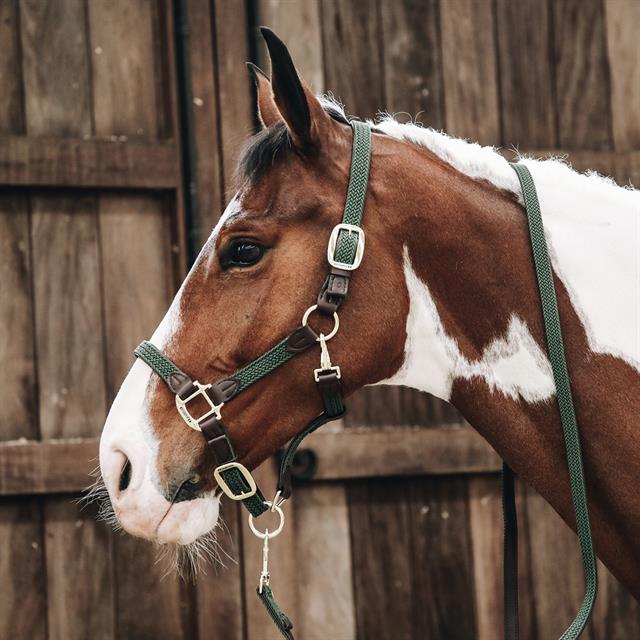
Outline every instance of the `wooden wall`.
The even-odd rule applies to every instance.
[[[640,185],[640,52],[636,35],[640,22],[640,3],[628,0],[189,0],[189,58],[196,145],[199,226],[185,229],[173,45],[173,3],[168,0],[2,0],[0,6],[0,360],[5,366],[0,400],[0,480],[0,639],[77,638],[272,640],[278,637],[253,593],[260,567],[260,547],[235,504],[223,505],[228,534],[221,542],[234,561],[188,585],[163,572],[150,545],[112,533],[72,502],[95,463],[96,443],[107,408],[131,362],[131,348],[154,329],[186,269],[186,232],[204,240],[224,205],[238,147],[255,125],[245,59],[265,63],[256,25],[267,24],[286,40],[303,75],[317,91],[332,90],[359,117],[387,110],[481,142],[530,151],[562,150],[579,168],[593,168]],[[353,398],[347,420],[311,437],[320,462],[317,479],[296,489],[284,534],[272,545],[272,585],[302,640],[497,639],[501,628],[501,522],[497,457],[449,405],[403,389],[374,389]],[[537,495],[520,486],[522,638],[555,638],[577,608],[583,586],[576,539]],[[601,591],[594,620],[585,636],[595,640],[640,637],[640,608],[601,566]],[[274,466],[267,462],[257,474],[265,486],[274,482]]]

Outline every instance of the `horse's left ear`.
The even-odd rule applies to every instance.
[[[330,126],[330,119],[313,93],[299,76],[288,50],[282,41],[269,29],[261,26],[260,30],[267,46],[271,62],[271,85],[276,106],[289,131],[294,144],[303,149],[317,146],[320,142],[325,129]]]

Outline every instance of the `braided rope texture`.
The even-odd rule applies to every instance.
[[[163,353],[154,345],[147,341],[143,341],[134,349],[134,354],[143,361],[156,373],[163,379],[165,383],[168,383],[170,374],[181,373],[181,370]]]
[[[287,348],[288,337],[287,337],[246,366],[231,376],[239,382],[238,393],[242,391],[291,359],[296,354]]]
[[[263,585],[261,594],[259,586],[256,590],[256,592],[259,598],[263,603],[267,611],[280,632],[286,640],[294,640],[291,631],[292,627],[291,623],[287,617],[283,612],[275,600],[272,591],[268,585]]]
[[[231,468],[220,473],[228,486],[235,495],[240,495],[250,490],[250,487],[241,472],[236,468]],[[265,503],[265,498],[258,488],[256,493],[252,496],[241,501],[253,517],[257,517],[266,511],[268,507]]]
[[[371,131],[369,125],[363,122],[353,121],[351,125],[353,129],[352,157],[350,175],[342,223],[360,226],[367,192],[371,155]],[[353,263],[356,251],[358,235],[342,230],[338,235],[334,256],[336,260],[345,263]]]
[[[533,179],[527,167],[522,164],[511,163],[520,181],[525,203],[536,273],[541,299],[547,346],[553,373],[564,436],[572,497],[585,576],[585,595],[577,615],[561,636],[561,640],[578,639],[591,615],[597,592],[597,574],[588,509],[580,440],[561,330],[557,300],[538,199]]]

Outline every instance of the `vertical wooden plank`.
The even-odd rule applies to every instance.
[[[531,550],[531,572],[533,595],[535,599],[535,627],[540,638],[559,637],[576,613],[582,598],[584,587],[583,573],[576,536],[545,501],[530,488],[527,492],[526,508]]]
[[[357,634],[358,638],[392,638],[400,640],[411,640],[415,637],[412,618],[415,599],[424,599],[430,595],[416,591],[412,578],[411,538],[412,524],[409,506],[406,500],[398,500],[399,495],[406,490],[407,482],[386,479],[353,482],[349,486],[350,521],[354,576]]]
[[[345,488],[339,484],[331,485],[316,484],[296,487],[294,505],[294,527],[296,534],[296,579],[299,591],[298,597],[300,616],[297,625],[301,639],[324,640],[328,638],[339,638],[343,640],[356,640],[355,606],[352,586],[353,582],[348,507]]]
[[[439,15],[439,3],[435,0],[405,0],[394,2],[381,2],[382,40],[384,47],[384,69],[386,104],[387,108],[391,113],[400,112],[399,118],[405,114],[429,126],[439,129],[444,128],[444,105]]]
[[[109,397],[113,397],[132,362],[132,350],[141,339],[150,335],[158,324],[168,305],[170,294],[169,224],[160,199],[148,196],[113,193],[99,196],[99,210],[104,306],[107,346],[106,357]],[[119,0],[115,2],[92,2],[88,4],[93,72],[94,117],[97,135],[157,138],[164,115],[158,113],[157,106],[166,103],[155,94],[156,88],[174,80],[169,78],[162,84],[155,76],[160,49],[154,47],[159,5],[142,1]],[[147,542],[128,536],[115,538],[117,635],[124,637],[160,637],[181,638],[185,635],[185,620],[191,613],[178,577],[172,572],[163,579],[165,567],[156,562],[156,550]],[[166,47],[168,43],[158,42],[158,47]]]
[[[498,0],[496,7],[498,54],[500,74],[500,104],[503,124],[502,143],[509,146],[514,145],[522,149],[553,148],[556,144],[554,102],[550,52],[551,38],[548,3],[535,0],[524,0],[517,2]]]
[[[79,193],[76,197],[50,195],[32,196],[32,244],[33,248],[36,339],[38,357],[40,421],[42,438],[79,437],[99,434],[105,417],[105,396],[100,298],[98,243],[94,196]]]
[[[225,640],[243,640],[244,623],[242,605],[244,595],[242,582],[243,552],[240,529],[246,526],[244,507],[223,497],[221,509],[221,524],[217,533],[220,559],[223,566],[207,566],[205,574],[198,576],[196,585],[197,595],[197,621],[200,638],[225,638]],[[255,599],[255,594],[250,595]]]
[[[0,586],[3,595],[0,601],[0,638],[32,639],[37,640],[46,638],[46,592],[43,550],[41,530],[41,511],[39,501],[34,498],[4,498],[0,507]]]
[[[462,640],[475,637],[473,575],[467,489],[467,479],[450,477],[424,478],[412,480],[410,509],[413,543],[412,567],[416,597],[413,615],[413,634],[418,630],[426,637],[458,639]]]
[[[377,4],[374,0],[325,0],[322,4],[322,25],[325,68],[325,86],[331,91],[346,105],[347,112],[362,117],[373,117],[380,110],[385,109],[384,90],[384,73],[381,63],[382,57]]]
[[[40,399],[40,431],[44,438],[93,435],[99,433],[105,411],[102,332],[95,200],[89,196],[76,197],[48,195],[32,195],[32,235],[36,337]],[[88,79],[84,4],[76,2],[21,2],[21,37],[27,134],[32,135],[86,136],[92,131]],[[56,597],[47,600],[48,638],[82,638],[92,635],[108,638],[113,636],[112,596],[108,541],[102,526],[91,519],[80,529],[75,528],[78,508],[67,500],[54,503],[50,499],[45,505],[45,540],[48,584],[56,586]],[[75,613],[75,605],[79,600],[94,613],[91,621]],[[84,551],[97,555],[95,562],[83,563],[80,558]],[[68,539],[75,539],[75,551],[68,546]]]
[[[637,36],[638,26],[640,22],[640,3],[635,0],[605,0],[606,31],[611,87],[611,103],[613,138],[615,149],[621,151],[640,148],[640,78],[640,41]]]
[[[220,131],[224,184],[227,191],[225,201],[232,195],[228,192],[231,186],[239,151],[247,136],[254,131],[254,117],[250,78],[244,63],[250,59],[248,41],[248,18],[245,2],[227,2],[223,0],[215,0],[215,33],[217,64],[219,87]]]
[[[503,627],[503,563],[502,516],[500,478],[496,476],[469,478],[469,504],[475,590],[476,626],[476,640],[493,640]],[[517,480],[516,497],[520,541],[518,547],[519,605],[519,624],[520,636],[524,638],[533,638],[538,637],[535,630],[534,609],[534,597],[531,590],[531,577],[530,573],[531,561],[528,540],[528,523],[525,499],[525,490]]]
[[[551,3],[554,42],[555,82],[555,91],[558,122],[558,142],[562,148],[611,148],[611,131],[609,95],[609,83],[606,65],[605,25],[602,2],[583,2],[579,0],[563,0]]]
[[[111,550],[112,534],[104,524],[95,522],[96,515],[95,508],[79,511],[77,505],[70,505],[69,497],[50,497],[46,503],[46,547],[48,555],[47,588],[49,607],[49,638],[113,638],[113,613],[111,567]],[[71,521],[72,509],[76,511],[75,520]],[[77,628],[83,629],[79,635]]]
[[[291,54],[298,71],[314,91],[318,93],[324,91],[324,76],[322,60],[322,39],[320,25],[320,0],[307,0],[303,2],[293,3],[288,0],[259,0],[257,9],[258,15],[258,23],[270,27],[285,43]],[[261,67],[269,74],[267,51],[262,38],[258,38],[258,57]]]
[[[190,229],[190,233],[195,234],[200,244],[204,244],[224,207],[224,200],[222,189],[221,170],[220,127],[217,98],[219,90],[214,61],[214,35],[212,31],[212,8],[209,0],[196,0],[188,3],[188,12],[190,40],[189,56],[193,102],[192,109],[197,162],[198,229]]]
[[[38,425],[33,336],[32,280],[28,205],[26,196],[5,192],[0,197],[0,299],[4,301],[0,306],[0,362],[10,363],[11,375],[5,377],[0,394],[0,439],[38,438]],[[44,579],[43,535],[40,502],[36,499],[3,499],[0,503],[0,587],[0,637],[45,639],[46,635],[46,587]],[[3,97],[0,106],[0,131],[10,135],[24,132],[21,72],[19,49],[19,14],[17,1],[0,3],[0,93]]]
[[[443,69],[445,93],[447,132],[457,136],[477,140],[483,144],[496,144],[500,138],[494,31],[494,16],[493,3],[488,0],[448,0],[440,5],[443,57]]]

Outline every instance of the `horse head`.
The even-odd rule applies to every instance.
[[[352,129],[341,111],[318,99],[299,76],[284,44],[270,30],[263,30],[271,61],[271,79],[250,64],[257,90],[257,109],[263,129],[248,141],[239,160],[237,190],[150,341],[181,369],[202,383],[223,379],[258,357],[301,324],[302,313],[314,304],[327,273],[327,244],[332,230],[341,220],[351,165]],[[127,532],[161,543],[189,544],[214,528],[218,518],[220,494],[213,474],[216,465],[200,431],[189,428],[176,409],[175,395],[143,361],[135,361],[109,412],[100,443],[100,469],[117,521]],[[373,163],[366,198],[366,233],[367,253],[352,283],[348,304],[340,309],[340,330],[331,342],[331,358],[340,364],[343,390],[347,395],[360,387],[390,377],[403,363],[408,302],[397,236],[392,230],[395,222],[381,207],[388,190],[380,167]],[[238,461],[251,470],[298,433],[322,409],[312,372],[317,368],[321,349],[312,347],[251,387],[223,408],[224,421]],[[307,322],[317,334],[331,332],[333,318],[312,312]],[[386,147],[373,140],[374,154],[383,153]]]

